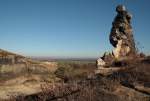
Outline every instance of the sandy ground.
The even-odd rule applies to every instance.
[[[29,77],[27,77],[23,76],[15,78],[16,79],[13,79],[6,81],[2,84],[0,86],[0,99],[9,99],[9,97],[14,97],[14,96],[23,94],[24,95],[28,95],[36,93],[41,91],[41,85],[45,83],[44,82],[40,82],[40,77],[37,76],[37,75],[33,75]]]
[[[34,84],[24,84],[14,85],[0,86],[0,99],[9,99],[10,97],[14,97],[14,96],[23,94],[24,95],[28,95],[36,93],[41,91],[40,87],[41,83],[38,83]]]
[[[46,81],[50,79],[50,80],[52,79],[48,76],[47,75],[45,76],[42,74],[40,74],[36,75],[32,74],[28,76],[23,75],[15,78],[11,77],[13,78],[6,81],[0,82],[0,99],[9,99],[10,97],[14,97],[20,95],[28,95],[36,93],[41,92],[41,85],[46,83],[43,81],[46,80]],[[41,66],[47,69],[45,69],[45,70],[53,72],[57,69],[57,63],[55,62],[44,62],[40,64],[39,63],[39,67]],[[20,66],[16,67],[19,68],[19,67]],[[15,70],[17,70],[16,68]]]

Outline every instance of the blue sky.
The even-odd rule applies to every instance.
[[[150,0],[0,0],[0,48],[21,54],[27,56],[35,56],[58,57],[75,57],[79,58],[86,57],[98,57],[106,51],[111,51],[113,47],[109,44],[109,35],[111,27],[112,22],[116,14],[115,7],[119,4],[124,4],[127,8],[133,15],[132,24],[134,31],[135,40],[141,43],[140,47],[145,47],[140,50],[148,54],[150,53],[150,44],[149,46],[150,40],[150,14],[149,12],[150,8],[149,3],[150,5]]]

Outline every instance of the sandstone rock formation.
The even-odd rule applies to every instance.
[[[131,21],[132,15],[126,10],[125,6],[121,5],[118,5],[116,8],[116,12],[118,13],[114,20],[112,24],[112,27],[109,39],[110,39],[110,43],[116,48],[113,50],[113,54],[115,58],[119,58],[125,56],[127,56],[131,54],[135,54],[135,44],[134,42],[132,29],[131,25]]]
[[[132,15],[126,10],[125,6],[121,5],[118,5],[116,8],[117,15],[116,16],[112,24],[112,27],[109,38],[111,44],[114,48],[112,52],[111,53],[105,52],[104,55],[97,60],[97,65],[103,67],[108,67],[112,64],[114,60],[119,60],[123,58],[130,57],[128,56],[134,55],[136,54],[135,41],[134,43],[133,33],[132,29],[131,22]]]

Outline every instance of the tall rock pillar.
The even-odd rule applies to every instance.
[[[111,44],[114,48],[112,52],[105,52],[104,55],[97,60],[97,64],[98,68],[104,67],[108,67],[112,65],[114,62],[114,61],[118,60],[122,60],[131,56],[135,55],[136,54],[135,41],[134,43],[133,33],[132,29],[131,22],[132,15],[126,10],[125,6],[121,5],[118,5],[116,8],[117,15],[116,16],[114,19],[114,20],[112,24],[112,28],[109,36],[109,40]]]
[[[111,32],[109,38],[110,42],[113,46],[114,47],[113,54],[115,58],[118,58],[126,56],[133,54],[135,54],[136,50],[135,48],[135,44],[133,36],[132,26],[131,25],[131,21],[132,15],[126,10],[125,6],[121,5],[118,5],[116,8],[117,15],[116,16],[112,24],[112,27]]]

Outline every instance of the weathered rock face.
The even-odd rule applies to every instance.
[[[135,48],[135,43],[134,41],[132,29],[131,22],[132,15],[126,10],[125,6],[121,5],[118,5],[116,8],[117,15],[114,20],[112,24],[112,27],[109,39],[110,39],[110,43],[114,46],[115,49],[113,50],[113,54],[115,58],[119,58],[125,56],[127,56],[131,54],[135,54],[136,49]]]

